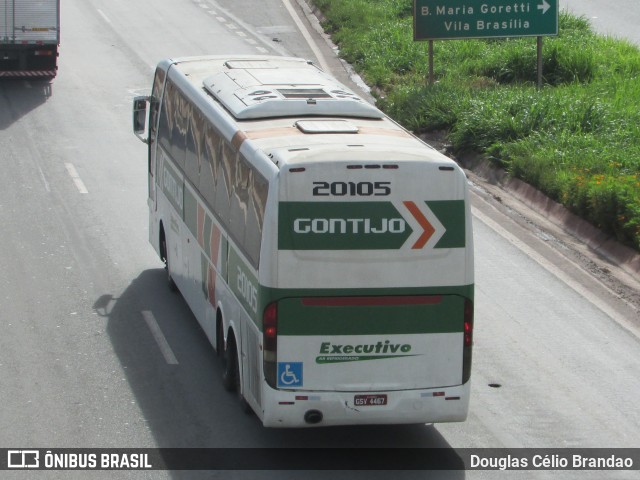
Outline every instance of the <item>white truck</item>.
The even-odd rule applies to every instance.
[[[0,77],[18,77],[55,78],[57,71],[58,48],[60,41],[60,0],[0,0]]]

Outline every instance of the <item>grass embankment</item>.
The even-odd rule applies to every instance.
[[[313,0],[325,16],[324,26],[339,46],[342,57],[354,66],[378,97],[378,106],[406,127],[418,133],[445,129],[455,152],[472,151],[479,152],[619,240],[640,250],[640,51],[629,43],[595,35],[586,20],[561,12],[559,36],[544,38],[544,88],[536,89],[536,43],[534,38],[434,41],[436,84],[427,86],[428,66],[427,43],[413,41],[412,19],[413,7],[411,0]]]

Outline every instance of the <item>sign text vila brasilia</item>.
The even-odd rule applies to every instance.
[[[558,35],[558,0],[414,0],[414,40],[423,40],[510,37]]]

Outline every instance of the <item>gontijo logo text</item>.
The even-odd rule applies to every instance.
[[[394,344],[389,340],[382,340],[372,344],[349,344],[343,345],[330,342],[325,342],[321,343],[319,351],[320,355],[316,357],[316,364],[338,363],[383,359],[398,358],[418,355],[416,354],[411,354],[412,346],[409,344]]]
[[[459,248],[465,246],[465,209],[463,201],[414,201],[409,200],[389,202],[280,202],[279,209],[278,246],[280,250],[421,250],[431,248]]]

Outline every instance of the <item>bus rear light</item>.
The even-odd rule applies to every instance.
[[[469,379],[471,374],[473,340],[474,316],[474,308],[472,300],[469,299],[465,299],[463,325],[463,361],[462,384],[466,383]]]
[[[275,338],[277,335],[277,330],[276,326],[270,326],[265,329],[265,336],[268,338]]]
[[[473,344],[473,303],[469,299],[465,299],[464,312],[464,347],[471,347]]]
[[[36,50],[34,53],[35,56],[51,56],[53,55],[53,51],[49,50]]]
[[[265,308],[263,316],[263,347],[264,351],[277,351],[277,303],[274,302],[270,304]]]
[[[263,315],[263,367],[265,379],[272,388],[276,388],[277,366],[277,302],[269,304],[264,310]]]

